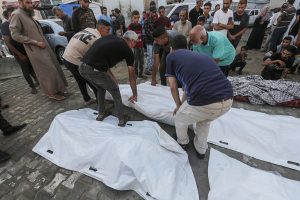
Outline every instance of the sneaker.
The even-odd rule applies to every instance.
[[[102,121],[107,117],[112,114],[112,113],[108,111],[104,111],[103,113],[99,114],[98,115],[96,119],[98,121]]]
[[[123,127],[125,127],[127,122],[128,120],[129,122],[129,116],[125,115],[124,116],[121,120],[120,118],[119,121],[118,126]]]
[[[54,95],[48,95],[49,98],[52,99],[59,101],[61,101],[65,99],[66,99],[66,97],[62,95],[56,94]]]
[[[193,145],[196,152],[196,156],[200,159],[203,160],[205,157],[205,152],[204,154],[200,154],[197,150],[194,144],[193,142]]]
[[[95,99],[91,99],[85,102],[85,106],[86,106],[96,103],[96,100]]]
[[[8,136],[14,133],[15,133],[20,130],[24,128],[24,126],[25,128],[27,124],[26,123],[16,126],[12,126],[4,130],[3,133],[4,136]]]
[[[36,88],[35,87],[31,89],[31,94],[37,94],[38,92]]]
[[[179,144],[185,152],[186,151],[188,150],[188,144]]]
[[[10,159],[10,155],[8,153],[1,151],[0,152],[0,162],[3,162],[9,159]]]

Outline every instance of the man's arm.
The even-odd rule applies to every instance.
[[[133,95],[132,96],[129,100],[132,101],[137,101],[137,90],[136,81],[135,68],[132,66],[128,66],[129,80],[130,85],[132,92]]]
[[[154,60],[152,72],[152,80],[151,85],[155,86],[157,83],[156,79],[156,75],[158,71],[159,67],[159,55],[158,53],[154,53]]]
[[[282,63],[285,63],[283,61],[279,60],[272,60],[269,58],[267,59],[263,62],[263,64],[264,66],[274,64],[278,63],[276,64],[282,65]]]
[[[10,22],[9,28],[11,32],[11,37],[16,41],[23,44],[29,44],[37,46],[42,45],[40,44],[44,42],[42,41],[38,41],[28,37],[29,36],[23,35],[21,30],[23,26],[20,19],[18,15],[13,15]]]
[[[77,11],[73,12],[72,17],[72,22],[74,34],[75,33],[79,32],[79,23],[77,15],[78,11],[76,12]]]
[[[176,105],[176,110],[175,108],[174,114],[176,114],[176,112],[179,108],[181,106],[181,102],[180,100],[178,88],[177,83],[177,81],[175,77],[168,77],[168,80],[172,95],[172,96],[174,100]]]

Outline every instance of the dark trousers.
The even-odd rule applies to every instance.
[[[162,52],[161,53],[160,66],[159,70],[161,82],[161,85],[165,85],[165,86],[167,85],[166,76],[165,77],[166,71],[166,58],[168,54],[168,53],[164,51]]]
[[[11,127],[11,124],[6,120],[4,118],[0,110],[0,130],[2,130],[4,132],[6,129]]]
[[[122,101],[121,96],[118,85],[116,83],[112,78],[107,72],[96,71],[91,67],[85,64],[83,64],[79,67],[79,71],[82,76],[83,77],[91,83],[97,88],[97,94],[98,110],[99,114],[105,112],[105,94],[107,90],[112,96],[114,101],[114,103],[116,112],[119,119],[123,119],[124,115],[124,113]]]
[[[135,71],[136,75],[142,76],[141,75],[143,74],[144,60],[144,49],[142,48],[134,48],[134,63]]]
[[[286,27],[281,27],[283,28],[275,28],[272,34],[270,41],[270,50],[274,52],[276,52],[277,45],[279,45],[280,44],[284,34],[285,33],[287,29]]]
[[[272,65],[268,65],[270,66],[265,66],[262,72],[261,71],[261,76],[266,80],[279,80],[281,78],[282,74],[282,72],[280,73],[277,71],[276,70],[274,66]]]
[[[63,62],[66,67],[71,73],[76,81],[78,85],[84,100],[86,102],[90,100],[91,100],[91,98],[88,93],[87,88],[87,83],[90,86],[94,93],[97,98],[97,88],[88,81],[83,78],[80,74],[79,71],[78,66],[71,63],[65,60]]]
[[[230,65],[230,69],[233,71],[237,70],[235,69],[238,68],[239,68],[238,73],[241,73],[243,69],[246,65],[246,62],[240,61],[236,61],[238,62],[234,62]]]
[[[38,82],[37,78],[30,61],[29,60],[28,58],[27,61],[24,61],[20,59],[16,56],[15,57],[16,60],[20,66],[24,77],[26,81],[29,85],[31,88],[35,88],[35,83],[34,85],[33,78],[38,84]]]
[[[226,77],[228,76],[230,70],[230,66],[229,65],[227,66],[219,66],[221,70]]]

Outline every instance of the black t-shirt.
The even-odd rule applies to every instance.
[[[229,30],[230,34],[234,35],[238,33],[245,28],[247,28],[249,23],[249,15],[245,13],[243,15],[239,15],[235,12],[234,11],[233,18],[234,24],[234,28]]]
[[[82,59],[82,63],[83,62],[91,66],[100,71],[106,71],[114,66],[119,62],[125,59],[128,66],[133,66],[134,60],[134,56],[132,51],[124,40],[113,35],[109,35],[95,41],[94,43],[87,52]]]
[[[294,62],[294,58],[293,57],[288,59],[289,60],[285,60],[281,58],[281,53],[275,53],[269,58],[273,61],[276,60],[280,60],[284,62],[285,64],[285,68],[291,68]],[[275,69],[278,73],[281,73],[283,70],[283,68],[278,65],[280,64],[273,64]]]
[[[203,9],[202,11],[201,7],[199,11],[196,10],[196,7],[194,8],[189,12],[189,15],[190,23],[191,21],[193,28],[196,24],[197,26],[197,21],[198,17],[202,15],[203,13]]]
[[[11,37],[11,33],[9,27],[9,23],[10,22],[6,21],[2,23],[1,27],[1,31],[3,36],[7,36]],[[27,55],[24,47],[23,44],[19,43],[11,38],[11,44],[20,52],[25,55]]]

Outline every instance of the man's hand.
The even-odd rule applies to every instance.
[[[58,34],[61,36],[65,36],[66,34],[66,32],[59,32]]]
[[[46,43],[42,41],[41,42],[37,42],[37,44],[36,44],[39,48],[43,49],[46,48]]]
[[[281,65],[279,66],[283,66],[281,67],[285,66],[285,62],[284,62],[281,60],[276,61]]]
[[[132,95],[129,99],[130,102],[133,103],[137,102],[137,96]]]
[[[179,109],[179,107],[176,107],[173,112],[174,117]]]

